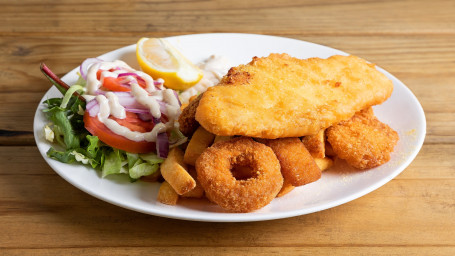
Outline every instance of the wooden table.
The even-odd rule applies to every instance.
[[[0,89],[0,164],[0,255],[115,255],[147,255],[151,254],[196,255],[202,254],[217,255],[249,254],[348,255],[354,254],[375,255],[455,255],[455,0],[414,1],[354,1],[350,0],[268,1],[129,1],[125,3],[105,0],[77,1],[3,1],[0,5]],[[243,223],[207,223],[175,220],[151,216],[120,208],[85,194],[62,179],[46,164],[37,150],[32,133],[33,116],[39,101],[50,85],[39,71],[39,63],[44,61],[61,76],[90,56],[95,56],[134,43],[142,36],[157,37],[206,32],[237,32],[275,35],[299,39],[329,46],[360,56],[381,66],[402,80],[413,92],[423,105],[428,123],[426,140],[420,154],[403,173],[376,191],[344,205],[313,214],[274,221]]]

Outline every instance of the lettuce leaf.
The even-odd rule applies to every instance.
[[[153,153],[147,154],[135,154],[126,152],[109,146],[100,141],[98,137],[92,135],[85,129],[83,121],[83,113],[81,109],[85,110],[85,102],[76,96],[66,95],[65,100],[66,105],[62,104],[63,98],[52,98],[42,102],[48,106],[43,111],[52,124],[48,126],[54,134],[54,141],[59,145],[62,150],[51,147],[46,154],[51,158],[67,164],[78,163],[90,166],[101,171],[103,177],[113,174],[127,174],[133,181],[143,176],[155,174],[163,160]],[[75,90],[68,90],[67,94],[74,93]]]

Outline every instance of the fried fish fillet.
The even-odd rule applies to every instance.
[[[399,137],[397,133],[387,125],[379,121],[374,114],[372,108],[368,108],[357,113],[350,119],[339,123],[327,129],[327,139],[337,156],[342,159],[345,159],[348,164],[359,169],[366,169],[375,167],[384,164],[390,160],[390,155],[398,141]]]
[[[321,130],[341,121],[349,119],[357,112],[370,106],[382,103],[391,95],[393,88],[392,82],[384,75],[375,69],[374,65],[354,56],[333,56],[327,59],[313,58],[304,60],[295,58],[285,54],[272,54],[262,58],[254,57],[250,63],[231,68],[226,76],[222,78],[219,84],[208,89],[201,98],[194,117],[206,130],[217,135],[226,136],[240,135],[261,138],[271,139],[285,137],[297,137],[314,134]]]

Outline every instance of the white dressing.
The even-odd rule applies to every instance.
[[[157,85],[151,76],[143,72],[134,70],[123,61],[116,60],[111,62],[102,62],[96,63],[90,66],[87,72],[87,77],[86,94],[83,95],[87,102],[95,98],[99,105],[98,120],[114,133],[136,142],[142,141],[155,142],[158,134],[178,126],[177,118],[181,113],[181,111],[178,97],[173,90],[163,88],[163,79],[156,79]],[[169,122],[156,124],[152,131],[143,133],[141,132],[133,131],[114,120],[109,118],[111,115],[116,118],[121,119],[126,118],[126,108],[120,104],[118,95],[114,92],[105,92],[99,93],[99,89],[107,77],[117,78],[123,73],[121,83],[125,83],[131,87],[131,96],[134,97],[134,101],[147,108],[152,116],[157,119],[161,118],[162,113],[166,115]],[[209,87],[215,85],[228,70],[228,65],[225,58],[212,56],[206,61],[200,65],[204,72],[204,76],[199,83],[181,94],[185,98],[189,99],[191,96],[204,91]],[[145,89],[139,85],[138,79],[142,79],[146,84]],[[97,74],[99,69],[103,70],[98,80]]]
[[[121,119],[127,118],[126,117],[126,113],[125,108],[121,105],[120,104],[118,98],[115,94],[111,92],[107,92],[106,95],[109,105],[111,114],[115,117]]]
[[[161,116],[160,106],[158,102],[154,97],[150,96],[149,96],[148,92],[141,87],[136,83],[132,83],[131,86],[131,93],[139,103],[143,105],[148,107],[152,116],[156,118],[160,118]]]
[[[87,72],[87,93],[93,95],[101,86],[104,80],[104,78],[109,77],[117,78],[119,74],[124,73],[132,73],[136,74],[142,78],[146,83],[147,91],[151,92],[156,90],[155,87],[153,78],[149,75],[143,72],[135,70],[128,65],[124,62],[119,60],[114,60],[116,61],[108,62],[109,61],[104,62],[96,63],[90,66]],[[97,73],[99,69],[105,70],[101,72],[100,79],[97,78]],[[118,70],[108,71],[111,69],[116,69]]]
[[[218,84],[218,83],[224,75],[226,75],[230,67],[229,62],[226,57],[222,56],[218,56],[212,55],[207,60],[202,63],[198,65],[203,72],[203,78],[195,85],[182,92],[179,96],[183,104],[188,103],[189,99],[193,96],[206,91],[208,88]]]

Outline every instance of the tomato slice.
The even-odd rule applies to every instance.
[[[122,82],[124,78],[104,77],[102,87],[107,90],[112,91],[122,91],[126,92],[131,91],[130,87],[123,84],[122,83]],[[138,84],[143,88],[145,89],[147,85],[143,79],[137,79]],[[97,79],[99,80],[101,76],[101,74],[104,70],[98,70],[97,73]],[[110,70],[108,71],[112,71],[114,70]]]
[[[134,113],[130,112],[126,112],[126,118],[124,119],[119,119],[112,116],[110,118],[116,121],[121,125],[126,127],[130,129],[131,131],[135,131],[143,133],[151,131],[155,125],[151,122],[147,122],[142,120]]]
[[[122,84],[120,81],[120,79],[112,77],[105,77],[103,80],[103,82],[102,87],[110,91],[115,91],[120,92],[120,91],[124,92],[131,91],[131,88]]]
[[[156,151],[156,145],[154,142],[140,141],[141,142],[132,141],[124,137],[113,132],[101,122],[99,121],[97,116],[93,117],[89,115],[88,111],[86,111],[83,118],[84,124],[86,129],[93,135],[97,136],[103,142],[112,147],[126,151],[132,153],[147,153]],[[128,128],[133,131],[145,132],[150,131],[153,127],[153,123],[145,122],[138,118],[136,114],[127,112],[127,118],[123,119],[119,119],[111,118],[118,122],[122,125]]]

